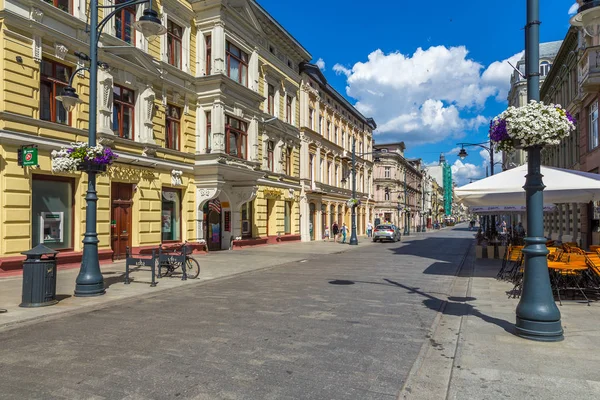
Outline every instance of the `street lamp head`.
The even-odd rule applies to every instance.
[[[468,155],[468,154],[464,148],[464,147],[459,151],[458,156],[461,160],[464,160]]]
[[[73,111],[76,106],[82,102],[82,101],[77,94],[75,89],[71,86],[67,86],[62,90],[61,95],[57,96],[56,95],[56,99],[61,102],[66,111],[69,112]]]
[[[573,16],[570,20],[570,25],[582,27],[584,32],[591,37],[597,36],[600,32],[600,1],[596,0],[584,0],[578,4],[580,4],[576,15]]]
[[[163,35],[167,32],[167,28],[163,25],[156,11],[151,9],[145,9],[142,15],[139,20],[134,23],[135,29],[139,31],[150,41],[151,41],[157,37]]]

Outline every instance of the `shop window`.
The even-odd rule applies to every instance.
[[[163,188],[162,193],[162,221],[161,226],[162,238],[162,242],[175,241],[181,241],[181,192],[176,189]]]
[[[284,228],[285,234],[291,234],[291,213],[292,203],[288,201],[285,202],[284,213]]]
[[[34,176],[32,182],[32,247],[42,244],[53,249],[64,250],[73,248],[73,213],[74,201],[73,180],[69,179],[60,179],[55,177],[39,176]]]
[[[66,111],[61,102],[56,99],[56,96],[60,95],[64,87],[67,87],[71,74],[71,68],[55,62],[44,59],[41,63],[40,102],[40,119],[43,120],[68,125],[70,124],[70,114]]]
[[[169,20],[167,22],[167,51],[168,63],[180,69],[181,69],[182,51],[182,41],[183,31],[182,27]]]
[[[122,138],[134,140],[134,120],[135,98],[134,91],[118,85],[113,85],[113,130],[116,135]]]
[[[228,116],[226,118],[226,151],[229,155],[243,159],[246,159],[247,153],[247,124],[244,122]]]
[[[242,238],[252,238],[252,228],[253,206],[253,202],[248,202],[243,205],[241,213],[242,225]]]
[[[166,123],[166,140],[165,144],[167,148],[176,150],[180,150],[180,122],[181,108],[170,105],[167,106]]]
[[[227,41],[226,46],[227,72],[228,77],[241,84],[247,87],[248,61],[248,55],[236,46]]]
[[[134,5],[131,5],[120,10],[116,12],[115,17],[115,36],[125,42],[130,44],[134,43],[135,37],[135,30],[133,24],[136,20],[136,10]],[[125,3],[128,0],[117,0],[115,4]]]

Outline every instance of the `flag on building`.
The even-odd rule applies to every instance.
[[[209,202],[208,206],[209,210],[219,213],[221,213],[221,204],[219,200],[217,199],[216,199],[209,201]]]

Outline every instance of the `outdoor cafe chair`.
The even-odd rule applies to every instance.
[[[497,279],[504,280],[506,276],[511,276],[521,263],[523,256],[522,250],[524,246],[510,246],[507,250],[503,259],[502,267],[501,268],[497,275]]]
[[[548,265],[552,289],[556,292],[560,304],[562,305],[561,290],[565,292],[569,290],[573,290],[573,297],[576,290],[579,291],[590,306],[590,301],[585,292],[586,282],[588,267],[588,257],[584,254],[571,253],[566,256],[564,261],[548,261]]]

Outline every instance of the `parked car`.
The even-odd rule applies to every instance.
[[[375,227],[373,235],[373,242],[386,240],[390,240],[396,242],[401,240],[401,234],[399,228],[394,225],[390,224],[382,224]]]

